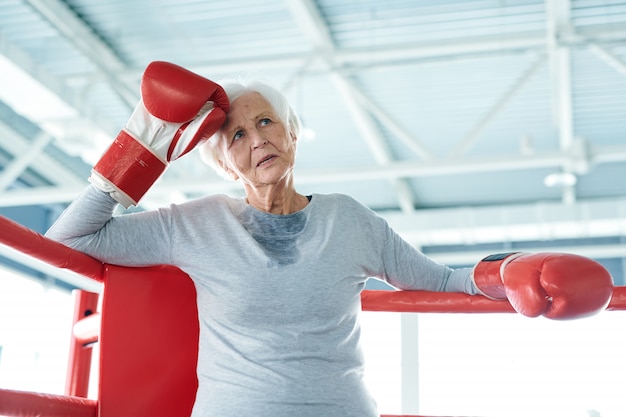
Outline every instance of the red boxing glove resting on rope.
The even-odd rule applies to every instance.
[[[475,266],[473,272],[473,281],[480,292],[487,297],[498,300],[507,299],[516,311],[526,316],[533,317],[542,315],[548,318],[564,320],[589,316],[605,309],[610,301],[613,290],[612,277],[602,265],[590,259],[578,255],[559,253],[505,253],[487,256]]]
[[[141,100],[135,109],[129,121],[92,170],[90,181],[101,190],[109,192],[112,197],[126,207],[136,204],[165,170],[170,162],[184,155],[215,133],[225,121],[225,115],[229,108],[229,101],[221,86],[181,67],[170,63],[157,61],[149,64],[143,75],[141,86]]]

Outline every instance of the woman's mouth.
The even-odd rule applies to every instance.
[[[261,167],[267,165],[276,158],[276,155],[268,155],[261,159],[257,165],[257,167]]]

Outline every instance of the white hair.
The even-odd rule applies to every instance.
[[[265,82],[260,80],[228,80],[219,82],[226,93],[231,104],[238,98],[247,93],[255,92],[261,95],[273,108],[281,122],[285,124],[288,128],[288,132],[296,138],[299,138],[301,132],[302,126],[299,118],[290,105],[287,99],[282,93],[272,86]],[[223,147],[219,145],[223,137],[223,131],[220,129],[205,141],[199,148],[200,155],[203,161],[213,168],[214,170],[224,178],[231,179],[230,175],[225,171],[220,161],[223,161]]]

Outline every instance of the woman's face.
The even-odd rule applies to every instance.
[[[257,93],[251,92],[243,95],[233,101],[225,124],[222,128],[222,137],[224,161],[224,168],[237,179],[241,179],[246,185],[255,187],[276,184],[289,177],[295,164],[296,138],[290,135],[288,128],[280,119],[270,103]]]

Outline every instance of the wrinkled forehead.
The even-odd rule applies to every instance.
[[[243,94],[231,101],[230,111],[227,114],[226,120],[222,128],[224,130],[228,130],[233,128],[248,121],[252,121],[261,115],[269,113],[276,114],[276,112],[271,103],[259,93],[254,91],[250,91]]]

